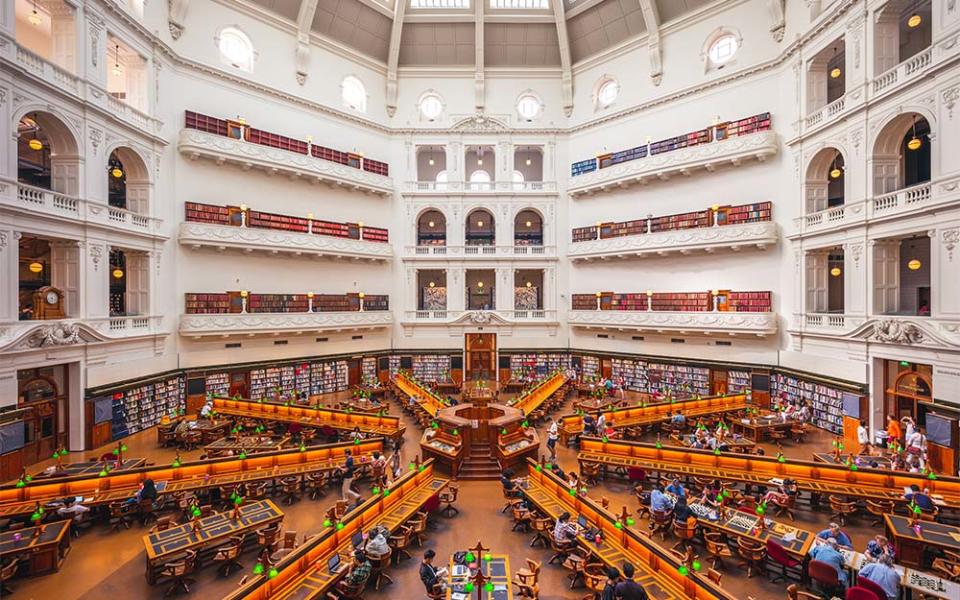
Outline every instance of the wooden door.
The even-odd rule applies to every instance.
[[[471,380],[482,379],[489,380],[496,379],[496,334],[490,333],[472,333],[465,336],[466,368],[467,368],[466,379]]]
[[[353,358],[348,360],[348,385],[359,385],[361,382],[361,358]]]

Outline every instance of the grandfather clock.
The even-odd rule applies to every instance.
[[[38,320],[57,319],[62,319],[66,317],[63,305],[64,299],[64,292],[58,288],[51,286],[45,286],[38,289],[34,292],[33,302],[34,310],[34,319]]]

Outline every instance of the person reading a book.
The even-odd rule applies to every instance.
[[[433,560],[436,555],[435,550],[429,549],[424,552],[423,559],[420,566],[419,573],[420,578],[424,585],[427,594],[432,597],[437,595],[442,591],[443,587],[442,578],[446,572],[446,569],[437,569],[433,564]]]

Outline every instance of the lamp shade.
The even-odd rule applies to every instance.
[[[831,268],[830,272],[831,276],[835,277],[839,277],[841,275],[842,271],[840,267],[836,267]]]
[[[907,144],[907,148],[912,151],[915,151],[921,148],[922,144],[922,140],[915,136],[909,140]]]
[[[842,74],[842,70],[838,67],[834,67],[830,72],[830,77],[834,79],[835,79],[839,78]]]
[[[914,13],[908,18],[907,22],[907,26],[911,28],[915,28],[922,23],[922,19],[921,15]]]
[[[907,264],[907,269],[914,271],[919,270],[922,266],[922,262],[918,259],[915,258],[910,260]]]
[[[28,141],[28,147],[35,151],[40,151],[43,147],[43,142],[37,138],[33,138]]]
[[[124,271],[123,270],[119,268],[115,268],[112,272],[113,277],[117,279],[121,279],[124,275]]]
[[[111,170],[111,174],[114,178],[119,179],[123,176],[123,171],[119,167],[115,167]]]
[[[34,261],[28,264],[28,268],[30,272],[35,273],[39,273],[43,271],[43,264],[38,261]]]
[[[838,167],[834,167],[830,172],[829,174],[831,178],[832,179],[836,179],[840,178],[842,174],[842,170]]]

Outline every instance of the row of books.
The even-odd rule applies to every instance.
[[[723,122],[707,128],[646,144],[626,150],[601,155],[595,158],[578,161],[571,164],[571,177],[573,177],[626,162],[689,147],[749,134],[769,129],[771,124],[770,112],[766,112],[730,122]]]
[[[751,388],[752,384],[751,373],[747,371],[729,370],[727,373],[727,393],[741,393]]]
[[[776,373],[770,378],[771,390],[771,397],[797,404],[803,401],[809,402],[813,410],[812,424],[835,434],[843,433],[843,396],[840,390],[780,373]]]
[[[598,357],[592,356],[583,356],[581,359],[581,376],[585,378],[597,378],[600,374],[600,361]]]
[[[163,416],[172,416],[185,407],[185,381],[182,375],[138,386],[114,394],[112,404],[112,438],[116,440],[149,428],[157,424]]]
[[[224,293],[185,293],[185,314],[216,314],[239,313],[243,311],[244,300],[239,291]],[[311,302],[307,294],[250,294],[246,297],[246,313],[305,313],[310,311]],[[345,312],[360,311],[360,299],[358,293],[348,294],[314,294],[312,301],[312,312]],[[366,295],[363,301],[364,311],[389,311],[389,297],[385,295]]]
[[[250,209],[246,210],[246,227],[261,228],[353,239],[361,239],[385,243],[389,241],[388,229],[366,226],[361,229],[358,223],[340,223],[294,216],[270,213]],[[200,203],[186,202],[185,206],[186,220],[190,222],[200,222],[240,226],[243,220],[241,207],[231,206],[224,207]]]
[[[523,353],[510,355],[510,361],[511,379],[524,381],[542,377],[559,369],[566,369],[570,367],[570,356],[566,354],[546,353]]]
[[[412,369],[413,377],[419,381],[426,382],[444,382],[450,379],[451,359],[450,355],[414,355],[412,358]]]
[[[205,389],[208,394],[212,394],[214,396],[226,396],[229,394],[230,386],[230,375],[225,372],[219,372],[215,373],[210,373],[205,376]]]
[[[714,310],[714,297],[712,292],[656,292],[648,296],[646,292],[626,293],[601,292],[599,299],[595,294],[572,294],[572,310],[597,310],[598,306],[600,310],[638,311],[703,312]],[[759,291],[739,292],[723,290],[716,295],[716,309],[723,312],[772,312],[772,293],[768,291]]]
[[[389,176],[389,168],[387,163],[365,158],[362,154],[337,150],[316,145],[309,141],[284,136],[250,127],[240,120],[234,121],[221,119],[185,110],[185,127],[236,139],[243,139],[247,142],[305,155],[309,155],[322,160],[329,161],[381,175]]]
[[[710,368],[705,368],[643,361],[639,360],[613,358],[611,362],[611,374],[614,379],[622,378],[626,389],[633,391],[651,394],[657,393],[667,397],[681,399],[710,395]]]
[[[714,225],[714,212],[716,216],[716,224],[722,226],[764,221],[770,221],[772,217],[772,205],[769,201],[735,206],[719,206],[715,212],[712,207],[699,211],[620,222],[611,222],[601,223],[599,227],[599,239],[604,239],[667,231],[710,227]],[[598,227],[594,225],[574,228],[572,234],[573,242],[596,240]]]
[[[372,384],[378,381],[377,366],[377,359],[374,357],[364,357],[361,362],[361,381],[365,384]]]

